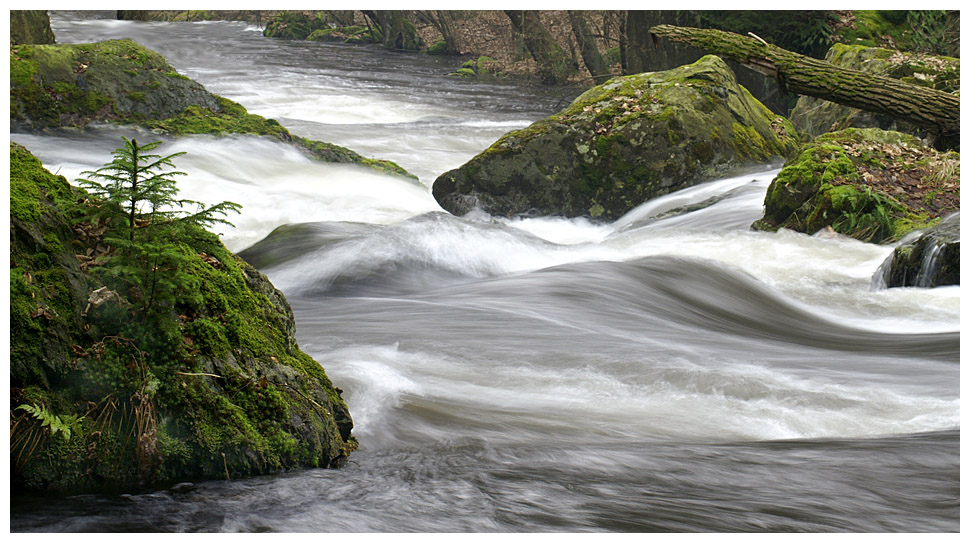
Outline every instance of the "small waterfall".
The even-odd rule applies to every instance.
[[[938,225],[923,232],[907,236],[893,252],[879,267],[873,276],[871,288],[875,290],[904,286],[928,288],[955,284],[959,284],[959,245],[960,241],[959,220],[959,213],[954,213],[943,219]]]
[[[934,240],[924,248],[922,259],[922,265],[918,274],[915,280],[915,286],[927,288],[933,286],[932,283],[941,266],[940,255],[945,245]]]

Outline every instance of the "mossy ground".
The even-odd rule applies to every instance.
[[[85,194],[49,172],[24,148],[11,144],[11,471],[13,488],[72,491],[126,489],[186,479],[236,477],[302,466],[331,466],[355,447],[347,407],[319,364],[300,350],[295,342],[293,316],[284,299],[260,273],[224,248],[217,236],[197,228],[184,231],[177,241],[187,260],[181,272],[193,279],[184,283],[173,302],[146,308],[140,291],[113,272],[109,265],[81,264],[84,256],[102,244],[98,227],[84,220]],[[68,434],[55,431],[21,405],[35,406],[73,430]],[[116,296],[101,305],[87,306],[89,293],[107,286]]]
[[[956,152],[941,153],[923,146],[913,136],[875,129],[848,129],[821,136],[801,149],[797,156],[788,162],[769,187],[765,201],[765,216],[754,225],[757,229],[772,230],[782,227],[811,234],[829,225],[840,233],[866,241],[883,242],[896,240],[912,230],[926,228],[947,214],[959,210],[959,156]]]
[[[838,26],[840,27],[833,36],[834,40],[842,43],[870,47],[885,47],[890,45],[899,50],[911,50],[914,46],[912,27],[907,23],[905,11],[876,10],[853,10]]]

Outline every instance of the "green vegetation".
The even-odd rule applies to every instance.
[[[101,267],[123,281],[129,291],[135,289],[145,294],[144,309],[148,312],[172,303],[195,278],[182,272],[189,260],[176,241],[187,228],[203,228],[218,223],[231,224],[221,217],[230,212],[239,212],[240,205],[226,201],[206,208],[201,202],[175,198],[178,192],[174,176],[186,174],[178,171],[160,171],[165,167],[175,167],[170,160],[185,153],[163,156],[148,154],[162,143],[154,142],[140,147],[135,140],[123,139],[125,146],[115,151],[113,161],[97,171],[82,172],[90,178],[81,181],[81,186],[87,189],[98,204],[89,209],[90,220],[105,225],[104,241],[116,251]],[[182,210],[187,206],[194,206],[198,209],[190,214]],[[142,224],[136,223],[141,216]]]
[[[168,171],[176,154],[164,157],[149,154],[155,145],[126,141],[111,164],[89,175],[91,192],[71,188],[63,177],[53,176],[22,146],[11,144],[11,477],[13,488],[77,491],[133,488],[184,479],[236,477],[300,466],[331,466],[355,447],[346,406],[318,363],[295,347],[293,314],[280,293],[262,275],[223,247],[217,236],[203,229],[235,206],[225,203],[203,209],[176,196],[175,171]]]
[[[705,28],[714,28],[743,35],[752,32],[768,42],[788,50],[820,58],[832,43],[831,34],[839,21],[835,13],[830,11],[814,10],[783,11],[777,10],[734,10],[732,11],[697,11],[697,24],[687,25]]]
[[[959,12],[939,10],[853,10],[833,36],[834,40],[847,44],[889,48],[901,51],[909,51],[948,56],[959,56]]]
[[[915,138],[904,134],[874,129],[849,129],[821,136],[802,147],[797,155],[789,161],[768,188],[765,200],[765,216],[753,225],[765,231],[786,228],[810,234],[829,226],[837,232],[865,241],[880,243],[897,240],[912,230],[927,228],[944,216],[959,209],[959,158],[957,153],[941,153],[923,148]]]
[[[463,62],[460,68],[449,74],[464,77],[488,76],[495,75],[500,76],[504,74],[497,71],[495,67],[497,64],[495,60],[485,55]]]

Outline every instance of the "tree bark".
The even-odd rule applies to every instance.
[[[585,19],[585,15],[583,11],[577,11],[571,10],[567,12],[574,36],[579,46],[582,57],[587,69],[594,80],[594,84],[598,85],[610,79],[612,75],[608,66],[603,59],[597,47],[594,39]]]
[[[404,11],[390,11],[382,10],[374,11],[368,10],[361,13],[376,23],[382,31],[384,48],[391,50],[404,50],[415,51],[419,49],[418,37],[414,25],[406,19]]]
[[[116,18],[120,20],[149,21],[149,12],[146,10],[116,10]]]
[[[452,12],[445,10],[428,10],[417,12],[419,17],[421,17],[432,25],[442,35],[442,39],[445,43],[446,47],[445,53],[453,55],[460,54],[460,48],[457,35],[454,30],[453,26]]]
[[[937,136],[943,146],[950,146],[949,142],[959,142],[959,99],[953,94],[909,84],[895,79],[838,67],[827,62],[802,55],[768,44],[759,38],[742,36],[719,30],[660,25],[650,28],[651,35],[686,43],[734,61],[776,79],[781,90],[828,100],[840,104],[886,115],[908,122]]]
[[[509,18],[513,28],[513,36],[516,32],[522,36],[531,55],[538,64],[538,76],[543,83],[550,84],[561,84],[571,75],[577,71],[577,67],[572,63],[563,50],[548,31],[542,24],[537,11],[506,10],[505,13]]]

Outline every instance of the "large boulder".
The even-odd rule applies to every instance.
[[[935,226],[925,231],[911,234],[912,239],[905,239],[893,252],[880,267],[873,279],[876,286],[885,288],[900,287],[934,287],[960,284],[960,223],[959,212],[948,216]]]
[[[834,44],[826,55],[825,60],[837,66],[901,80],[913,84],[950,92],[959,91],[959,59],[954,58],[902,52],[892,49],[856,45]],[[852,127],[861,128],[874,128],[915,133],[915,128],[886,115],[881,115],[842,105],[819,98],[801,96],[790,114],[790,120],[797,129],[812,136]]]
[[[117,270],[103,260],[108,252],[101,223],[85,219],[86,196],[61,177],[50,174],[24,147],[11,143],[10,238],[10,338],[11,488],[16,489],[70,491],[124,490],[201,478],[235,478],[290,468],[335,466],[357,446],[347,405],[320,365],[297,346],[293,313],[283,294],[255,269],[228,251],[215,235],[196,228],[177,241],[185,254],[178,298],[151,312],[139,307],[139,289],[115,282]]]
[[[794,150],[796,134],[787,120],[770,112],[737,83],[732,70],[717,56],[706,56],[695,63],[666,71],[615,78],[584,93],[563,111],[523,129],[510,132],[466,164],[439,177],[433,185],[434,196],[443,208],[459,216],[479,207],[492,215],[542,215],[585,216],[612,221],[646,200],[705,181],[741,172],[746,168],[775,161]]]
[[[292,134],[275,120],[248,113],[244,107],[232,101],[208,92],[202,85],[175,71],[161,55],[128,39],[120,39],[89,44],[21,45],[10,47],[10,122],[12,131],[40,131],[63,127],[83,127],[92,123],[107,122],[137,125],[155,132],[176,135],[201,134],[246,134],[271,137],[293,145],[312,158],[327,162],[358,164],[383,172],[415,178],[394,162],[364,157],[353,151],[330,143],[306,139]]]
[[[830,226],[838,233],[874,243],[894,241],[913,230],[927,228],[944,216],[959,210],[959,154],[953,151],[944,153],[923,146],[919,140],[910,135],[877,129],[853,129],[823,135],[801,147],[796,155],[785,164],[766,191],[764,216],[752,225],[756,229],[772,231],[782,228],[812,234]]]
[[[84,126],[92,122],[116,119],[144,120],[169,118],[178,114],[191,105],[218,112],[221,108],[215,96],[207,92],[202,85],[176,72],[161,55],[128,39],[104,41],[92,44],[26,45],[11,48],[11,125],[19,129],[40,129],[65,126]]]

